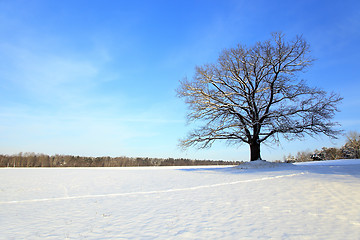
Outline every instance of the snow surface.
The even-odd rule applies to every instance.
[[[0,239],[234,239],[360,239],[360,160],[342,160],[293,164],[279,164],[264,162],[248,163],[246,167],[225,167],[221,166],[203,167],[161,167],[115,168],[0,168]]]
[[[242,169],[251,169],[268,168],[272,168],[277,167],[275,168],[282,167],[290,167],[291,165],[292,164],[285,163],[269,162],[265,160],[254,160],[256,161],[246,162],[238,166],[237,167],[237,168]]]

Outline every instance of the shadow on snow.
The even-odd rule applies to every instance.
[[[360,179],[360,159],[358,164],[346,165],[338,165],[334,164],[324,165],[305,165],[285,164],[277,166],[270,167],[248,168],[242,168],[242,165],[231,167],[218,167],[188,168],[178,169],[179,171],[190,172],[204,173],[225,174],[244,174],[265,173],[288,172],[290,171],[295,173],[298,172],[305,172],[317,174],[328,175],[337,175],[352,176]]]

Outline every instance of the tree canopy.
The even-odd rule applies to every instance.
[[[200,126],[192,131],[185,139],[181,140],[180,145],[185,148],[195,145],[199,148],[208,148],[217,140],[225,140],[231,144],[238,144],[245,143],[249,144],[251,152],[250,160],[261,159],[260,150],[260,144],[266,141],[278,142],[281,135],[290,140],[308,135],[324,134],[335,139],[339,131],[335,129],[336,123],[332,121],[338,105],[342,98],[333,92],[329,94],[320,88],[308,86],[304,80],[299,79],[299,74],[307,69],[314,60],[310,55],[310,46],[301,36],[296,36],[293,40],[287,41],[283,33],[273,33],[270,40],[259,42],[250,47],[239,45],[233,48],[223,50],[215,63],[202,65],[196,67],[194,76],[191,80],[187,79],[182,80],[177,91],[178,96],[184,99],[189,108],[188,117],[189,122],[200,121]]]

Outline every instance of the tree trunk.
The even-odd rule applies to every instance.
[[[250,145],[250,153],[251,151],[250,161],[261,160],[260,149],[260,143],[256,140],[254,140]]]

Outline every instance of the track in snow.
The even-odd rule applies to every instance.
[[[176,192],[196,190],[200,189],[216,187],[222,186],[231,185],[242,183],[262,181],[275,179],[287,177],[292,177],[302,175],[306,172],[302,172],[300,173],[292,174],[275,176],[269,177],[265,177],[256,179],[242,180],[232,182],[207,185],[198,186],[185,188],[170,189],[164,190],[148,191],[138,192],[118,193],[102,194],[92,195],[74,196],[70,196],[54,198],[31,199],[27,200],[22,200],[8,201],[0,202],[0,204],[8,204],[27,203],[36,202],[59,201],[65,200],[82,199],[99,198],[108,197],[113,197],[126,196],[141,195],[156,194],[163,193]]]

